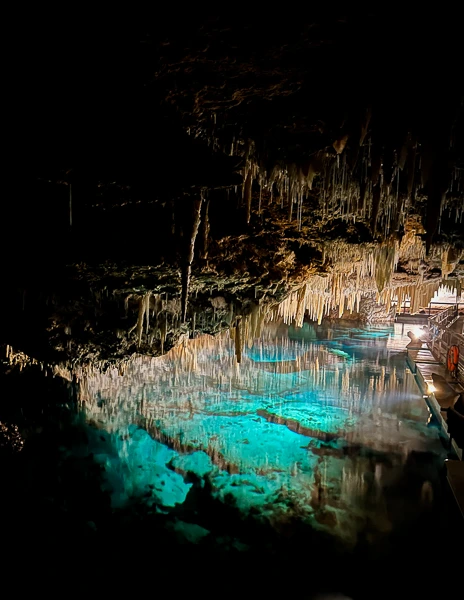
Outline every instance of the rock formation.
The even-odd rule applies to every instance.
[[[238,336],[254,305],[270,319],[277,315],[300,326],[305,317],[319,322],[327,316],[365,313],[364,318],[372,321],[375,301],[386,315],[408,298],[413,311],[426,306],[441,283],[459,291],[463,270],[464,149],[463,144],[463,84],[459,72],[459,44],[454,25],[440,16],[398,20],[377,13],[328,16],[323,10],[290,26],[271,16],[256,21],[217,17],[181,19],[124,39],[104,32],[89,36],[85,53],[79,31],[60,39],[61,57],[55,55],[53,37],[39,43],[30,31],[24,45],[24,60],[30,60],[34,77],[28,82],[13,73],[13,85],[24,95],[33,84],[37,99],[30,113],[19,120],[18,106],[11,109],[20,124],[11,146],[13,192],[5,208],[3,274],[8,292],[1,296],[2,342],[50,361],[120,359],[135,352],[163,353],[181,338],[231,328]],[[439,63],[432,86],[430,79],[432,59]],[[51,99],[65,97],[63,108],[56,110]],[[88,100],[70,92],[78,85]],[[219,308],[212,303],[218,297],[225,299]]]

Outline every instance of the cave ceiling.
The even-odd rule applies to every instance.
[[[332,312],[357,311],[362,298],[370,295],[388,308],[394,297],[410,297],[416,307],[426,304],[440,284],[458,285],[464,273],[464,144],[462,54],[459,25],[450,15],[402,17],[384,14],[330,15],[320,13],[293,19],[195,16],[159,21],[136,32],[58,28],[29,32],[11,42],[11,65],[8,81],[10,152],[8,200],[3,204],[3,270],[6,290],[2,295],[3,341],[37,356],[94,360],[126,356],[135,351],[157,354],[195,331],[213,333],[248,318],[252,334],[266,309],[297,322],[305,315],[319,321]]]

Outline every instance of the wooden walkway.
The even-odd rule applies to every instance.
[[[446,409],[454,404],[454,398],[446,398],[439,401],[433,392],[433,374],[443,377],[451,389],[455,390],[457,394],[464,393],[464,386],[452,376],[439,359],[433,353],[425,342],[420,344],[415,348],[407,348],[407,364],[414,375],[430,410],[440,424],[443,431],[448,437],[448,428],[446,420]],[[463,451],[453,440],[451,444],[454,451],[459,460],[446,460],[447,480],[460,512],[464,518],[464,472]]]
[[[419,349],[408,349],[408,356],[413,360],[413,364],[428,365],[437,365],[443,369],[441,364],[433,355],[426,345],[424,345]]]
[[[444,366],[432,353],[425,343],[418,349],[407,349],[407,363],[411,371],[415,376],[420,389],[431,411],[441,426],[446,435],[448,436],[448,429],[446,421],[446,409],[454,404],[453,399],[438,400],[433,391],[433,374],[437,374],[445,379],[449,386],[455,390],[457,394],[464,393],[464,387],[452,377]],[[459,458],[462,460],[463,452],[453,441],[452,443],[453,449]]]

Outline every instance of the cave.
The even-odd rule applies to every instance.
[[[445,491],[443,464],[450,451],[437,427],[431,429],[422,395],[404,361],[405,334],[394,319],[407,306],[411,315],[427,311],[438,292],[460,298],[464,269],[464,88],[460,23],[444,9],[410,15],[381,9],[336,11],[319,9],[296,16],[165,14],[134,29],[37,21],[9,34],[5,121],[8,186],[1,208],[3,292],[0,297],[0,437],[5,487],[2,509],[5,553],[21,553],[22,564],[74,574],[76,564],[99,570],[119,585],[114,570],[137,570],[157,588],[164,576],[172,593],[209,588],[213,576],[233,579],[237,594],[305,592],[308,597],[339,592],[351,598],[434,596],[436,589],[455,590],[453,569],[432,581],[423,574],[434,567],[460,563],[448,550],[462,543],[462,523]]]

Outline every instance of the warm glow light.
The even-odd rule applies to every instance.
[[[411,328],[411,333],[417,338],[419,338],[424,335],[424,331],[422,327],[420,326],[415,326]]]
[[[431,383],[429,383],[428,386],[428,393],[431,394],[435,392],[436,391],[436,387]]]

